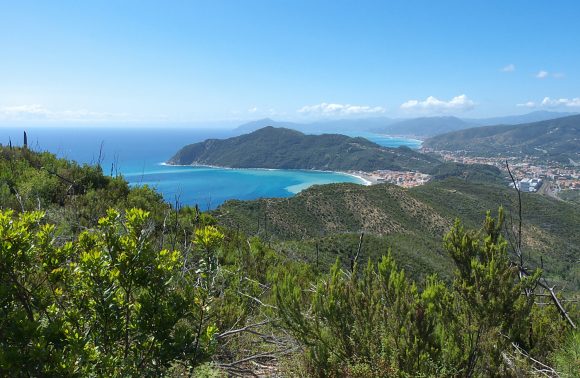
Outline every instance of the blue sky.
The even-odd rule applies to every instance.
[[[455,115],[465,117],[483,117],[523,113],[535,110],[580,111],[580,50],[578,46],[580,1],[319,1],[315,0],[101,1],[0,1],[0,123],[35,122],[135,122],[203,122],[229,120],[233,122],[267,117],[295,121],[326,118],[381,116],[404,117],[431,115]]]

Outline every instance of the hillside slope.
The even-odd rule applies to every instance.
[[[484,185],[453,178],[410,189],[405,189],[387,184],[366,187],[349,184],[337,184],[312,187],[291,198],[285,199],[264,199],[253,201],[228,201],[215,212],[220,222],[231,227],[239,227],[249,234],[257,234],[274,240],[283,241],[291,254],[300,249],[311,259],[314,252],[312,248],[304,252],[304,245],[312,244],[313,240],[326,240],[327,250],[331,254],[349,244],[356,249],[356,237],[361,231],[375,239],[375,245],[390,246],[403,258],[408,260],[412,269],[422,269],[422,273],[437,272],[444,275],[450,263],[443,251],[441,241],[455,219],[459,217],[470,227],[479,227],[487,210],[495,211],[502,205],[508,212],[508,219],[514,216],[515,198],[512,190],[498,185]],[[573,263],[580,257],[580,235],[574,231],[580,223],[580,206],[537,195],[523,195],[523,236],[524,248],[533,263],[539,265],[542,257],[548,277],[560,282],[567,282],[578,289],[578,270]],[[337,256],[333,255],[324,257],[331,262]]]
[[[168,162],[169,164],[188,165],[193,164],[212,165],[236,168],[314,169],[339,171],[352,170],[372,171],[377,169],[414,170],[423,171],[438,163],[436,159],[404,147],[394,149],[382,147],[363,138],[353,138],[338,134],[306,135],[296,131],[283,128],[266,127],[249,134],[223,140],[212,139],[183,147]]]
[[[509,126],[502,125],[479,127],[439,135],[426,140],[422,146],[439,150],[463,150],[471,154],[483,156],[497,155],[510,156],[521,156],[525,155],[567,163],[580,160],[580,114],[567,117],[525,124]]]

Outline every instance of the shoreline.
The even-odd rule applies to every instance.
[[[271,168],[237,168],[220,166],[205,164],[197,164],[197,163],[185,165],[181,164],[172,164],[165,162],[163,162],[158,164],[163,166],[184,167],[201,167],[221,169],[236,170],[254,170],[277,171],[297,171],[310,172],[329,173],[345,175],[357,178],[361,183],[359,184],[367,186],[372,185],[377,183],[376,180],[373,180],[370,175],[362,175],[358,172],[340,171],[323,170],[313,169],[293,169]]]
[[[421,136],[407,135],[384,134],[382,134],[384,133],[374,133],[374,134],[391,139],[404,139],[415,142],[419,142],[421,146],[427,138],[428,140],[428,137]]]

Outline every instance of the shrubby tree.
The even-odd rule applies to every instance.
[[[213,270],[203,262],[194,262],[198,269],[190,269],[179,251],[155,248],[148,212],[132,208],[122,218],[118,211],[109,210],[96,229],[83,232],[76,239],[61,246],[55,244],[54,225],[42,224],[42,212],[15,214],[11,211],[0,212],[1,265],[0,308],[0,375],[114,376],[159,375],[175,364],[193,367],[209,358],[215,346],[216,327],[210,320],[211,302],[207,300],[210,294]],[[198,233],[205,256],[214,255],[223,236],[217,229],[199,229]]]
[[[501,235],[503,212],[500,208],[497,220],[487,215],[481,231],[466,231],[458,221],[445,238],[445,246],[456,265],[455,279],[450,286],[433,276],[428,277],[423,285],[418,286],[407,278],[404,271],[398,268],[390,254],[376,264],[369,262],[364,269],[356,266],[352,273],[342,270],[337,262],[328,275],[312,289],[301,287],[291,275],[287,275],[276,288],[276,297],[282,326],[289,330],[305,348],[307,368],[311,374],[321,376],[483,376],[507,376],[515,374],[514,366],[516,362],[511,353],[514,347],[543,359],[551,342],[561,338],[562,322],[555,311],[534,308],[534,297],[530,295],[540,276],[540,271],[522,279],[518,274],[518,268],[509,262],[506,242]],[[547,324],[560,324],[560,327],[542,327]]]

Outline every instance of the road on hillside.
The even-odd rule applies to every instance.
[[[541,185],[537,192],[539,194],[554,198],[558,200],[562,200],[557,196],[557,189],[556,185],[552,181],[544,180]]]

